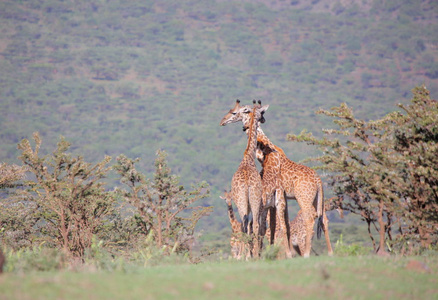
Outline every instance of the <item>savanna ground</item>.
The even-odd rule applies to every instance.
[[[438,299],[438,255],[427,255],[411,257],[403,257],[393,256],[384,258],[374,255],[336,257],[330,257],[323,255],[307,259],[297,258],[286,260],[263,260],[246,262],[226,260],[196,264],[174,264],[146,267],[122,265],[114,271],[108,272],[89,269],[72,271],[28,272],[8,272],[0,276],[0,300],[17,299],[165,299]]]

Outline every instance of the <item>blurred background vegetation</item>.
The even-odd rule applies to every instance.
[[[53,151],[61,134],[72,144],[71,151],[95,163],[109,155],[114,158],[120,154],[141,159],[138,168],[149,174],[153,174],[156,149],[166,150],[171,171],[180,176],[182,184],[186,185],[205,180],[211,186],[211,197],[204,201],[205,206],[214,206],[213,214],[199,222],[199,230],[204,232],[203,241],[212,246],[226,247],[230,232],[225,204],[218,198],[224,189],[229,189],[231,178],[241,159],[247,140],[239,125],[219,128],[219,121],[238,97],[245,105],[254,98],[270,105],[263,129],[273,142],[284,149],[289,158],[296,161],[318,154],[312,147],[286,141],[286,133],[300,133],[304,128],[318,135],[331,120],[314,114],[318,108],[328,109],[344,102],[353,108],[358,118],[374,119],[396,109],[396,103],[408,103],[411,96],[410,89],[424,83],[433,97],[438,94],[438,5],[437,1],[307,0],[196,1],[100,0],[79,1],[71,0],[4,0],[0,5],[0,162],[18,163],[17,144],[24,138],[29,139],[34,131],[38,131],[44,141],[43,154]],[[359,221],[348,216],[343,220],[330,213],[332,243],[342,234],[345,242],[366,240],[366,229],[362,228]],[[110,186],[118,185],[114,175]],[[296,209],[296,201],[288,203]]]

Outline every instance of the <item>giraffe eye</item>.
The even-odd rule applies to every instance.
[[[236,112],[232,112],[232,115],[236,115]]]

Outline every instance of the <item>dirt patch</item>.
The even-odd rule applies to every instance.
[[[406,268],[407,269],[411,271],[419,272],[424,273],[430,273],[431,271],[429,267],[424,263],[417,260],[412,260],[407,263]]]

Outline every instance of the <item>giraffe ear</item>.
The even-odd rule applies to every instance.
[[[238,111],[236,110],[240,109],[241,105],[240,107],[240,101],[238,98],[235,103],[235,105],[231,111]]]
[[[260,110],[261,114],[260,123],[265,123],[265,121],[264,114],[269,107],[269,105],[265,105],[261,107]]]
[[[261,114],[263,114],[268,110],[269,106],[270,105],[265,105],[261,107],[260,110]]]

